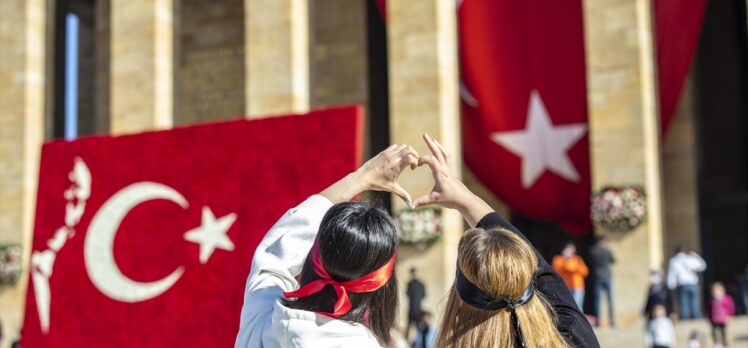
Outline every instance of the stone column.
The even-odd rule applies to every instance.
[[[308,4],[306,0],[245,0],[245,68],[246,114],[249,118],[278,114],[307,111],[309,107]]]
[[[366,0],[309,0],[309,87],[310,107],[315,108],[348,104],[361,104],[367,109],[365,120],[367,127],[374,120],[368,108],[367,21]],[[369,153],[369,139],[365,131],[363,151],[365,159]]]
[[[421,138],[421,134],[426,133],[439,140],[451,154],[453,170],[459,174],[462,167],[459,124],[456,28],[456,6],[454,0],[432,0],[416,1],[395,0],[387,2],[387,24],[389,57],[390,117],[391,143],[413,145],[420,154],[430,153]],[[424,308],[438,315],[436,306],[444,297],[453,282],[458,240],[463,230],[463,219],[455,210],[444,210],[442,218],[444,231],[443,238],[424,251],[405,246],[400,249],[397,274],[404,284],[407,280],[409,267],[416,267],[420,278],[425,282],[428,291],[424,303]],[[414,198],[429,192],[434,184],[428,168],[420,168],[413,172],[407,170],[401,176],[400,183]],[[393,209],[396,213],[406,205],[396,196],[393,200]],[[406,297],[402,295],[403,309],[407,304]]]
[[[667,228],[663,235],[664,253],[665,257],[671,256],[675,247],[680,245],[695,250],[701,250],[697,173],[696,114],[693,80],[690,76],[685,83],[684,88],[668,130],[662,142],[663,164],[663,189],[665,200],[667,204],[664,208],[665,224]]]
[[[46,0],[2,0],[0,4],[0,244],[16,244],[21,246],[23,251],[23,272],[19,283],[0,291],[0,319],[3,325],[3,338],[0,342],[0,346],[7,346],[19,336],[23,316],[27,282],[28,260],[30,253],[40,149],[45,134],[44,123],[45,62]]]
[[[642,185],[647,193],[648,216],[646,222],[634,231],[616,235],[610,244],[617,260],[613,270],[614,300],[619,324],[636,321],[643,301],[643,284],[648,284],[648,273],[651,268],[663,266],[662,246],[663,214],[662,210],[660,142],[656,84],[655,57],[653,46],[652,0],[584,0],[584,8],[591,154],[593,190],[608,185]]]
[[[133,132],[155,129],[171,128],[172,124],[173,92],[172,84],[173,74],[173,7],[172,0],[111,0],[110,6],[111,10],[110,25],[111,34],[110,89],[110,124],[112,133]]]

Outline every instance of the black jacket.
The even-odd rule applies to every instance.
[[[583,314],[578,308],[563,280],[540,254],[535,250],[539,263],[536,275],[536,289],[545,296],[555,310],[557,317],[557,328],[571,347],[600,347],[597,339],[591,326]],[[496,227],[502,227],[515,233],[532,245],[524,234],[494,211],[486,215],[478,222],[478,227],[485,229]]]

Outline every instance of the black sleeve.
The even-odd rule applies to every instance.
[[[557,328],[571,346],[576,347],[599,347],[598,341],[591,326],[584,315],[577,306],[563,280],[540,254],[536,249],[535,252],[539,263],[536,275],[536,289],[546,297],[553,307],[557,316]],[[517,228],[507,221],[496,212],[492,212],[483,217],[476,227],[485,228],[500,227],[512,231],[532,245],[526,237]]]

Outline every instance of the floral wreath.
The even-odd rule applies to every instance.
[[[624,186],[616,187],[610,186],[604,188],[592,195],[591,204],[591,219],[596,225],[600,226],[609,231],[630,231],[642,224],[646,217],[647,210],[646,203],[646,196],[644,190],[641,186]]]
[[[414,245],[422,249],[440,239],[443,231],[442,225],[441,208],[437,207],[422,207],[424,208],[408,209],[401,210],[395,219],[396,225],[398,231],[400,242],[404,244]]]

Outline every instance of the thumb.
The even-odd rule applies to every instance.
[[[427,194],[416,199],[413,203],[413,207],[416,208],[427,205],[437,203],[437,202],[432,196],[432,194]]]
[[[412,199],[411,198],[410,194],[397,183],[393,183],[390,188],[390,191],[398,196],[405,201],[405,202],[409,207],[413,207]]]

